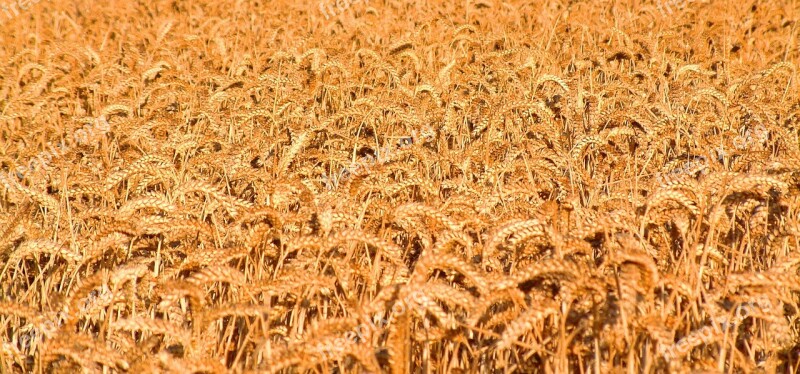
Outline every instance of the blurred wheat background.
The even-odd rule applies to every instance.
[[[38,372],[339,372],[343,373],[574,372],[797,372],[800,368],[798,329],[800,280],[800,104],[798,74],[798,1],[494,1],[331,1],[81,1],[40,1],[0,15],[0,373]]]

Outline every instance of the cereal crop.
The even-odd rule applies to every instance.
[[[226,373],[507,373],[799,372],[800,368],[800,53],[800,4],[795,0],[543,0],[539,1],[263,0],[8,1],[0,10],[0,373]]]

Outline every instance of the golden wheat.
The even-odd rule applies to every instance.
[[[0,13],[0,363],[0,372],[393,372],[800,372],[800,239],[800,93],[797,37],[800,8],[794,1],[496,1],[434,2],[388,1],[88,2],[30,2]]]

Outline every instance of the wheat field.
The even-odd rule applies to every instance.
[[[397,0],[61,1],[5,0],[0,11],[0,373],[306,372],[317,373],[570,373],[799,372],[800,366],[800,99],[798,48],[800,5],[796,0],[404,1]]]

